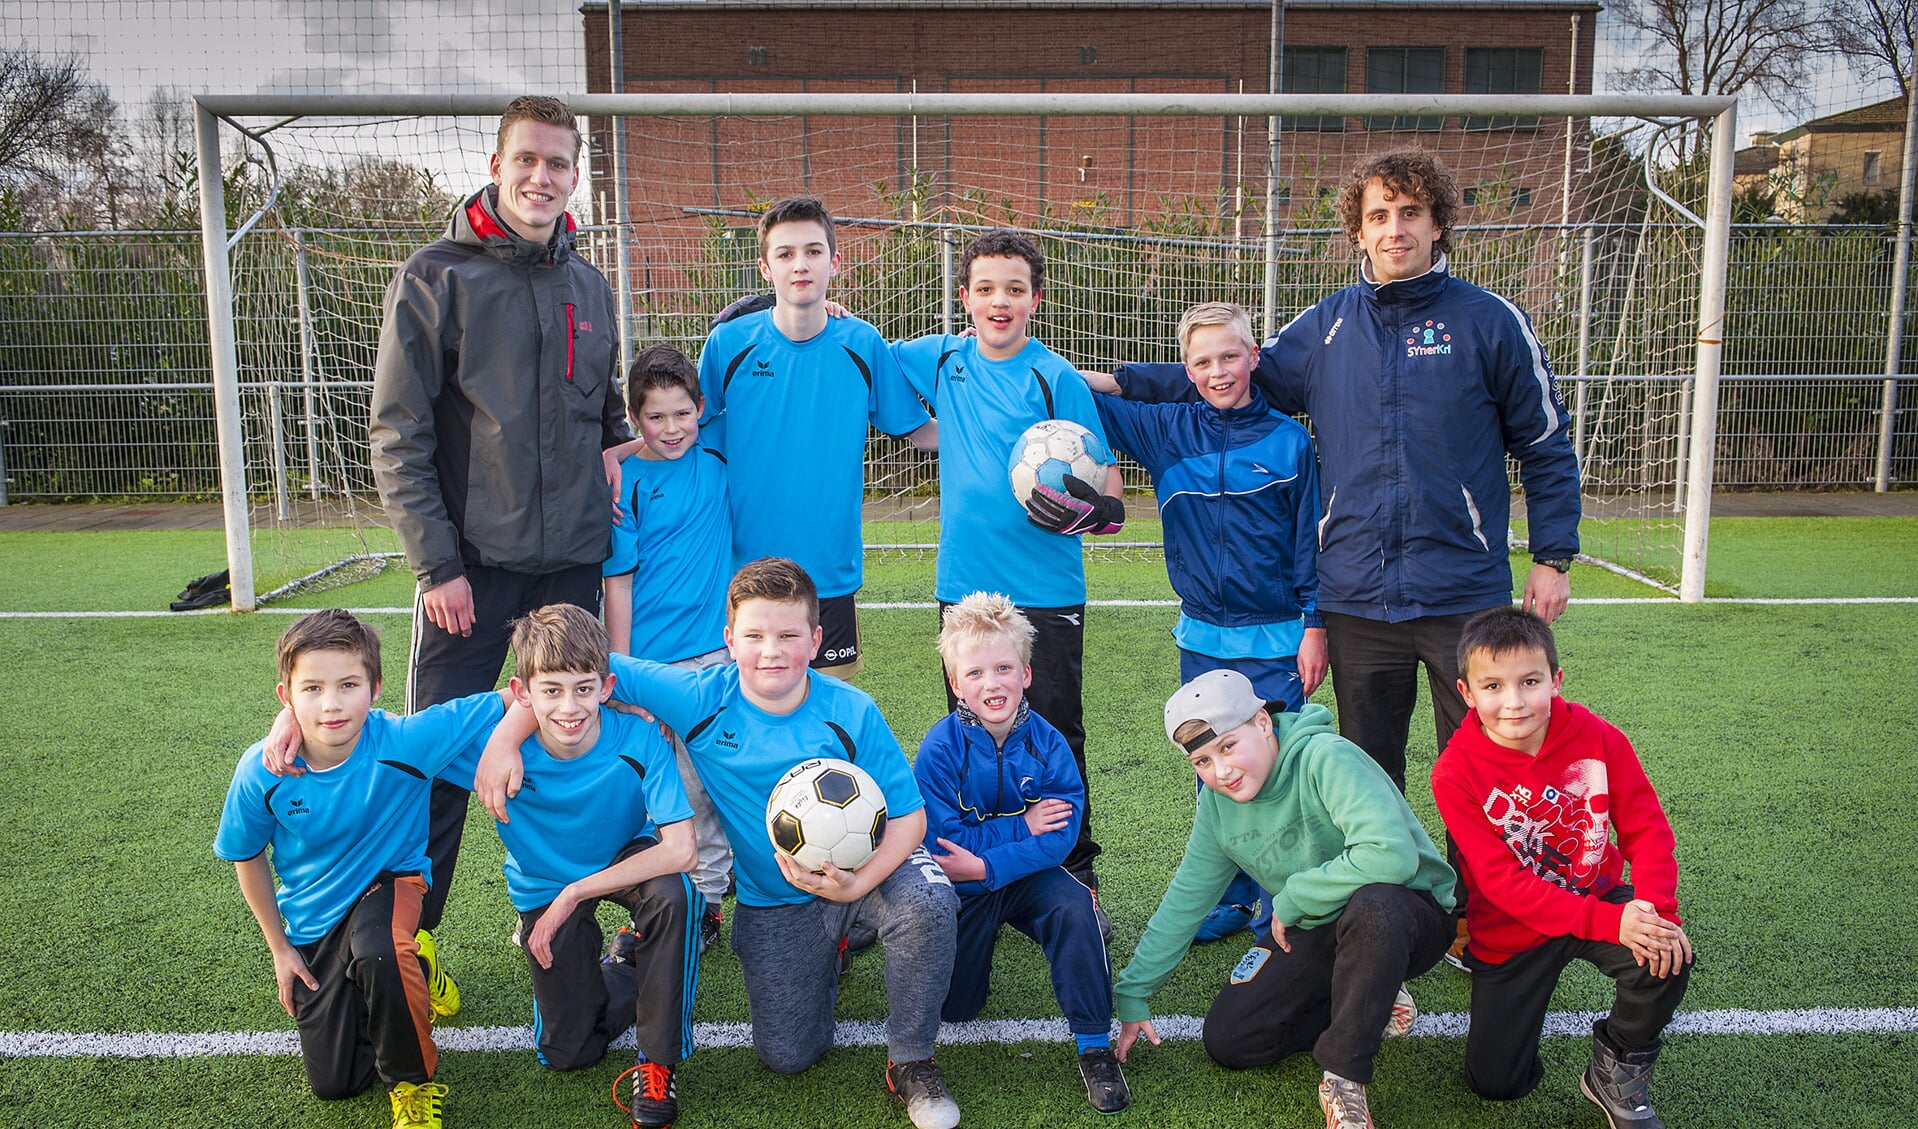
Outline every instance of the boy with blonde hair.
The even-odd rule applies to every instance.
[[[1484,611],[1466,623],[1458,643],[1459,691],[1470,712],[1430,774],[1437,807],[1457,847],[1459,871],[1468,891],[1469,938],[1463,958],[1472,975],[1471,1016],[1466,1048],[1466,1077],[1472,1091],[1492,1100],[1514,1100],[1534,1090],[1544,1074],[1537,1052],[1547,1005],[1565,967],[1576,959],[1590,963],[1616,982],[1611,1012],[1593,1023],[1592,1056],[1579,1084],[1615,1129],[1659,1129],[1648,1091],[1663,1032],[1685,994],[1695,954],[1677,914],[1675,840],[1668,820],[1629,740],[1617,729],[1560,694],[1563,679],[1552,631],[1542,618],[1513,606]]]
[[[667,743],[650,721],[603,706],[614,687],[605,632],[597,620],[577,606],[558,604],[535,610],[514,624],[516,671],[508,686],[519,708],[530,711],[538,728],[519,748],[529,786],[509,802],[496,827],[507,853],[503,871],[532,985],[536,1052],[541,1064],[553,1070],[576,1070],[599,1062],[612,1040],[631,1027],[637,1043],[629,1111],[636,1129],[672,1126],[678,1115],[675,1070],[693,1052],[692,1007],[698,981],[698,939],[704,899],[685,871],[696,861],[691,813]],[[601,900],[615,901],[629,913],[610,960],[602,961],[603,938],[595,911]],[[481,751],[474,740],[448,770],[446,778],[470,788]]]
[[[1001,927],[1008,924],[1041,945],[1050,967],[1054,994],[1073,1034],[1089,1102],[1101,1113],[1115,1113],[1129,1106],[1130,1094],[1120,1065],[1110,1048],[1111,972],[1091,891],[1062,867],[1075,842],[1084,806],[1084,786],[1069,748],[1057,730],[1031,709],[1025,699],[1034,629],[1008,597],[997,593],[972,593],[946,610],[937,644],[958,707],[927,733],[913,766],[927,806],[926,847],[952,880],[959,897],[955,964],[940,1017],[949,1023],[970,1020],[979,1013],[989,994],[992,956]]]
[[[683,736],[736,852],[737,902],[730,938],[746,984],[755,1052],[768,1067],[782,1075],[803,1072],[832,1046],[840,957],[855,923],[874,929],[885,951],[889,1061],[885,1079],[917,1129],[953,1129],[960,1114],[932,1057],[941,1000],[952,973],[956,897],[942,869],[924,852],[924,804],[902,750],[870,695],[808,667],[820,647],[819,597],[810,577],[794,561],[774,558],[750,562],[734,578],[728,592],[727,642],[735,663],[694,672],[620,655],[610,658],[617,699],[643,706]],[[868,772],[884,792],[889,818],[880,846],[869,862],[850,872],[829,864],[814,874],[774,849],[765,831],[765,806],[776,782],[793,766],[816,756],[850,760]],[[521,785],[522,759],[515,746],[527,723],[516,709],[490,742],[477,779],[482,800],[497,819]]]
[[[429,789],[451,758],[501,719],[503,694],[474,695],[401,717],[371,707],[381,688],[381,658],[377,633],[344,610],[325,610],[302,617],[284,632],[277,645],[278,693],[300,735],[297,784],[269,773],[262,756],[267,740],[250,747],[236,766],[213,845],[216,856],[234,862],[241,891],[269,946],[281,1006],[295,1019],[309,1086],[322,1101],[352,1097],[381,1079],[390,1085],[393,1129],[439,1129],[446,1086],[432,1080],[437,1063],[428,963],[417,936],[423,901],[435,877],[426,853]]]
[[[1317,609],[1319,502],[1315,454],[1310,436],[1299,423],[1272,408],[1250,378],[1257,354],[1248,312],[1234,303],[1206,301],[1187,310],[1176,328],[1186,375],[1199,396],[1198,402],[1147,404],[1095,393],[1095,401],[1113,446],[1130,454],[1149,472],[1158,498],[1170,581],[1181,599],[1181,614],[1173,629],[1182,683],[1210,669],[1235,669],[1246,675],[1259,695],[1283,711],[1298,711],[1323,680],[1327,670],[1325,621]],[[1250,924],[1254,935],[1263,933],[1271,915],[1270,898],[1241,875],[1198,931],[1199,942],[1218,940]]]

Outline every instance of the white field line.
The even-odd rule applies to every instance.
[[[0,619],[37,619],[182,618],[231,614],[225,609],[204,609],[187,612],[143,610],[63,611],[0,611]],[[1851,605],[1891,605],[1918,604],[1918,597],[1835,597],[1831,598],[1708,598],[1702,602],[1709,605],[1776,605],[1780,606]],[[1671,597],[1643,597],[1639,598],[1574,598],[1569,602],[1574,605],[1679,605],[1680,601]],[[1179,607],[1178,600],[1159,599],[1155,600],[1090,600],[1087,607],[1138,608]],[[856,605],[860,610],[932,610],[938,606],[935,601],[918,602],[861,602]],[[346,609],[357,615],[411,615],[412,607],[360,607]],[[258,609],[259,614],[297,616],[317,609],[268,607]]]
[[[119,1033],[0,1032],[0,1057],[81,1058],[174,1058],[298,1054],[297,1036],[292,1031],[204,1033]],[[1736,1035],[1754,1036],[1918,1033],[1918,1008],[1816,1008],[1766,1011],[1739,1009],[1681,1012],[1668,1029],[1669,1034],[1703,1036]],[[1069,1043],[1071,1037],[1064,1019],[979,1021],[942,1025],[938,1040],[941,1045],[1011,1044],[1025,1042]],[[531,1051],[534,1045],[531,1026],[440,1027],[435,1034],[440,1049],[454,1051]],[[752,1043],[749,1023],[704,1023],[695,1025],[695,1042],[702,1048],[749,1048]],[[1462,1012],[1419,1016],[1409,1037],[1457,1039],[1466,1034],[1467,1016]],[[871,1047],[887,1045],[884,1023],[852,1020],[837,1025],[835,1045]],[[1547,1015],[1543,1032],[1547,1038],[1587,1036],[1600,1012],[1557,1012]],[[1203,1019],[1193,1016],[1160,1016],[1154,1026],[1164,1040],[1193,1041],[1199,1039]],[[629,1048],[634,1044],[630,1031],[612,1045]]]

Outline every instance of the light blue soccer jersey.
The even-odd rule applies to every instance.
[[[630,654],[669,663],[723,647],[727,589],[732,573],[732,536],[724,459],[702,444],[674,460],[651,460],[632,455],[621,464],[620,516],[613,525],[611,554],[603,567],[604,576],[632,575],[632,622]]]
[[[770,309],[722,323],[709,335],[699,362],[705,405],[701,441],[726,456],[733,527],[733,568],[766,555],[789,557],[806,569],[824,598],[856,592],[863,582],[861,519],[868,424],[889,435],[907,435],[929,419],[877,330],[858,318],[828,319],[826,330],[809,340],[795,343],[780,333]]]
[[[643,706],[682,736],[734,850],[738,902],[759,907],[805,903],[814,897],[790,885],[777,866],[765,823],[766,806],[776,783],[794,765],[816,756],[851,760],[873,777],[885,795],[889,818],[920,811],[924,802],[904,753],[871,697],[841,680],[810,670],[806,702],[789,715],[772,715],[751,704],[740,690],[738,668],[730,664],[693,672],[617,655],[612,656],[616,698]]]
[[[1014,444],[1031,424],[1053,417],[1080,423],[1104,441],[1106,437],[1088,387],[1074,367],[1033,338],[1015,358],[990,361],[978,352],[976,339],[933,335],[895,344],[894,351],[911,386],[932,405],[939,421],[940,535],[935,587],[936,598],[952,603],[975,591],[998,591],[1024,607],[1062,607],[1083,604],[1087,599],[1080,537],[1054,534],[1032,524],[1010,490],[1008,468]]]
[[[503,868],[513,908],[523,912],[548,906],[567,884],[610,866],[622,848],[640,836],[655,833],[656,826],[688,819],[692,813],[671,749],[653,723],[601,706],[601,734],[592,749],[570,760],[551,757],[535,733],[520,746],[524,770],[521,792],[507,801],[509,822],[495,825],[508,854]],[[472,746],[443,773],[446,779],[471,791],[482,749]]]
[[[341,920],[382,873],[418,873],[431,885],[432,877],[426,853],[430,783],[462,749],[480,746],[504,713],[499,693],[491,692],[456,699],[404,717],[373,708],[353,752],[340,765],[294,777],[274,777],[261,763],[259,742],[242,754],[227,795],[213,847],[218,858],[239,863],[271,848],[270,862],[281,884],[276,896],[289,940],[298,945],[319,940]]]

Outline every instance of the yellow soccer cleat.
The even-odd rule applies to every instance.
[[[442,1129],[442,1105],[448,1090],[446,1085],[431,1082],[418,1084],[401,1082],[394,1085],[389,1095],[393,1112],[392,1129]]]
[[[450,976],[444,971],[437,954],[436,945],[430,932],[421,930],[415,935],[421,957],[426,961],[431,1010],[435,1018],[455,1016],[459,1011],[461,1004],[459,989]]]

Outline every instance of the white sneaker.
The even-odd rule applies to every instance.
[[[1365,1085],[1341,1077],[1327,1071],[1319,1085],[1319,1098],[1327,1129],[1377,1129],[1370,1114]]]
[[[1389,1019],[1383,1031],[1383,1036],[1388,1038],[1404,1036],[1409,1033],[1418,1015],[1416,1004],[1406,988],[1402,985],[1396,995]]]

